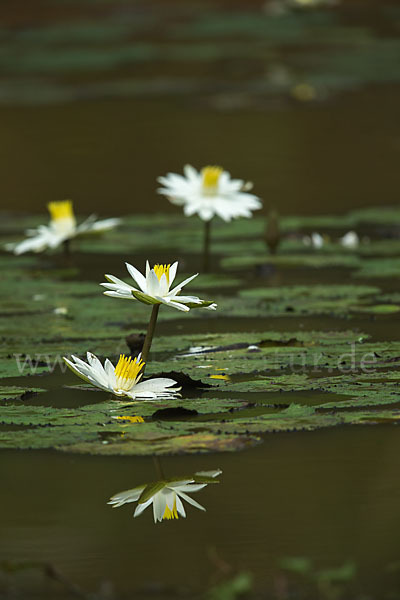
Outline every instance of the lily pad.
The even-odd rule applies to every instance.
[[[0,401],[11,400],[25,400],[34,396],[41,392],[46,391],[42,388],[26,388],[15,386],[0,386]]]

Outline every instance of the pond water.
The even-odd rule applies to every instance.
[[[273,592],[284,573],[279,567],[279,559],[287,557],[310,557],[317,568],[337,567],[350,560],[357,564],[357,575],[350,587],[361,597],[388,597],[399,585],[398,531],[400,526],[399,437],[396,429],[384,427],[343,428],[330,431],[270,435],[263,444],[245,453],[162,458],[163,470],[169,475],[221,468],[220,485],[207,487],[195,497],[208,509],[205,514],[189,506],[186,519],[155,526],[149,509],[141,518],[133,519],[130,505],[113,510],[106,503],[114,493],[158,477],[152,458],[71,456],[45,452],[3,452],[0,456],[3,486],[1,519],[2,541],[0,556],[3,561],[50,561],[70,580],[92,592],[102,580],[110,580],[123,598],[159,591],[161,596],[198,593],[220,576],[218,562],[254,574],[256,589]],[[28,571],[19,585],[50,597],[63,597],[63,585],[47,582],[40,573]]]
[[[349,2],[308,12],[288,10],[279,22],[269,8],[286,2],[203,2],[87,2],[39,2],[35,12],[25,2],[22,11],[2,6],[0,104],[2,139],[0,161],[7,166],[0,179],[2,236],[22,236],[19,216],[42,213],[47,201],[71,196],[79,214],[130,215],[126,228],[92,253],[89,242],[69,259],[55,255],[16,266],[15,292],[1,297],[0,323],[3,353],[35,348],[29,336],[37,337],[39,353],[59,344],[62,352],[98,349],[101,356],[127,348],[123,339],[131,332],[145,332],[147,313],[124,306],[94,313],[105,337],[89,329],[91,285],[102,281],[105,271],[125,277],[123,260],[135,262],[179,260],[183,273],[199,271],[199,236],[195,226],[172,220],[179,210],[155,192],[157,177],[169,171],[181,172],[183,164],[221,164],[237,176],[252,180],[265,205],[254,231],[232,229],[226,240],[217,226],[211,271],[218,276],[200,291],[207,299],[217,292],[227,310],[209,318],[160,317],[152,355],[156,368],[176,362],[201,379],[193,358],[180,358],[191,346],[178,338],[192,335],[195,344],[209,333],[218,352],[206,354],[208,383],[219,387],[183,390],[181,405],[194,410],[196,400],[234,402],[234,407],[173,417],[201,429],[204,423],[248,418],[250,431],[240,452],[205,452],[162,456],[110,456],[50,450],[7,450],[11,438],[23,437],[29,427],[26,416],[17,425],[10,414],[14,404],[25,411],[51,407],[68,411],[106,402],[108,395],[71,387],[78,383],[71,373],[36,374],[28,380],[6,370],[1,385],[45,389],[36,396],[5,402],[1,424],[0,597],[9,598],[211,598],[229,600],[239,596],[232,589],[207,591],[246,572],[254,579],[247,586],[256,596],[284,600],[290,598],[399,599],[400,457],[398,377],[399,279],[395,261],[386,277],[372,261],[398,259],[400,247],[382,248],[379,240],[399,243],[400,222],[379,222],[379,205],[398,205],[400,11],[394,3]],[[351,373],[335,390],[327,379],[342,375],[333,350],[321,372],[307,364],[308,387],[282,377],[295,371],[285,357],[243,374],[236,366],[242,357],[223,334],[249,334],[245,341],[274,351],[324,346],[326,332],[367,338],[380,363],[365,397],[382,394],[389,379],[394,400],[386,412],[380,413],[381,396],[361,425],[325,424],[315,431],[301,431],[258,433],[251,418],[277,414],[284,406],[317,407],[317,417],[334,417],[336,404],[352,400],[347,388],[358,385],[360,373]],[[253,242],[264,226],[261,222],[272,207],[282,215],[339,215],[364,207],[378,207],[376,219],[357,222],[359,234],[371,236],[350,266],[332,241],[333,267],[292,262],[302,254],[301,235],[320,229],[307,220],[298,228],[286,226],[288,264],[275,263],[256,246],[252,266],[236,263],[239,253],[253,258]],[[194,494],[206,512],[187,506],[187,519],[154,524],[151,507],[134,520],[134,503],[114,510],[106,503],[113,494],[161,478],[179,476],[220,468],[219,482]],[[262,304],[242,291],[349,285],[350,294],[326,299],[321,290],[311,309],[302,309],[303,295],[278,294]],[[45,307],[26,302],[53,278],[60,287],[46,287]],[[177,245],[168,246],[158,213],[165,213]],[[68,314],[57,322],[46,302],[68,307]],[[226,382],[213,381],[209,374],[216,365],[230,376]],[[143,232],[131,215],[152,213]],[[350,228],[343,225],[327,227],[333,240]],[[103,442],[114,441],[116,431],[105,424]],[[395,307],[392,313],[373,312],[384,301]],[[45,420],[35,427],[39,438],[50,430]],[[267,388],[242,387],[257,380],[267,380]],[[68,283],[84,286],[64,299]],[[249,311],[228,301],[247,298]],[[365,258],[368,274],[353,275]],[[19,259],[1,253],[13,269]],[[52,347],[44,345],[46,319]],[[374,287],[355,295],[354,285]],[[79,321],[77,303],[82,300],[83,319]],[[167,414],[156,417],[168,429]],[[143,415],[147,424],[154,418],[149,410]],[[297,558],[289,568],[280,561]],[[236,280],[223,286],[226,274]],[[178,347],[167,347],[171,335]]]

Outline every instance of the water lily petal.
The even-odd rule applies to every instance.
[[[136,282],[142,291],[145,293],[147,292],[147,286],[146,279],[135,267],[130,264],[126,262],[125,264],[128,271],[131,276]]]

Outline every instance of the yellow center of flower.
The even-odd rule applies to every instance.
[[[168,285],[169,283],[169,276],[170,264],[166,265],[165,265],[158,264],[154,265],[153,269],[159,281],[160,281],[163,274],[165,274]]]
[[[201,172],[202,176],[202,180],[203,190],[206,194],[214,194],[217,190],[219,179],[223,171],[222,167],[214,166],[208,166],[203,168]]]
[[[166,519],[168,520],[173,519],[179,519],[178,514],[176,506],[176,499],[175,497],[174,502],[173,508],[172,510],[166,505],[165,511],[163,516],[163,520]]]
[[[138,378],[140,372],[144,366],[145,363],[141,360],[138,361],[136,356],[133,360],[130,356],[128,359],[125,355],[120,355],[119,360],[115,368],[116,384],[117,388],[127,390],[131,389],[136,382]]]
[[[51,219],[53,221],[57,221],[65,219],[74,219],[74,215],[72,201],[68,200],[63,201],[55,201],[48,203],[47,207],[50,213]]]

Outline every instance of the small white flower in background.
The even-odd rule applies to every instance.
[[[167,197],[171,203],[182,206],[186,217],[197,213],[203,221],[210,221],[214,216],[218,216],[225,221],[240,217],[252,217],[252,211],[262,208],[262,203],[258,197],[247,192],[252,188],[252,184],[239,179],[232,179],[228,172],[217,166],[208,166],[199,171],[187,164],[184,168],[184,175],[170,173],[157,179],[164,186],[156,190]]]
[[[303,239],[303,243],[307,246],[312,247],[318,249],[322,248],[324,244],[324,239],[322,235],[318,233],[314,232],[309,236],[304,236]]]
[[[192,308],[204,308],[215,310],[217,305],[210,301],[204,301],[195,296],[184,296],[179,295],[183,287],[195,278],[198,274],[193,275],[182,282],[172,289],[170,289],[177,273],[178,261],[171,265],[163,265],[157,264],[151,269],[148,260],[146,263],[146,276],[142,275],[137,269],[128,263],[126,265],[128,271],[140,289],[135,288],[114,276],[107,274],[104,277],[111,283],[103,283],[99,284],[108,289],[103,294],[113,297],[128,299],[132,300],[136,299],[146,304],[152,305],[157,304],[164,304],[179,310],[188,312]]]
[[[141,359],[140,355],[134,359],[120,355],[116,368],[107,358],[103,366],[98,358],[93,353],[87,352],[87,363],[75,356],[71,354],[71,360],[64,357],[63,359],[70,369],[80,377],[89,383],[99,388],[110,392],[116,396],[121,397],[127,397],[133,400],[141,398],[146,399],[156,399],[160,398],[173,399],[179,396],[178,392],[181,388],[177,388],[171,387],[177,384],[175,380],[167,378],[155,378],[140,382],[142,375],[141,371],[145,364]]]
[[[334,6],[338,4],[340,0],[285,0],[288,6],[304,8],[310,8],[328,6]]]
[[[278,17],[286,14],[293,9],[310,9],[324,7],[333,7],[339,4],[340,0],[267,0],[263,7],[264,12],[269,16]]]
[[[48,225],[41,225],[35,229],[30,229],[25,232],[28,238],[18,243],[6,244],[6,249],[13,252],[17,255],[32,251],[38,253],[48,249],[53,249],[61,245],[62,243],[79,235],[90,233],[101,233],[114,228],[120,223],[120,219],[113,218],[97,221],[94,215],[89,217],[78,226],[73,210],[72,200],[50,202],[47,206],[50,213],[50,221]]]
[[[182,500],[201,510],[207,510],[187,494],[196,492],[202,489],[207,485],[213,483],[219,483],[215,478],[223,472],[219,469],[212,471],[195,473],[192,477],[162,481],[158,481],[153,483],[142,485],[132,489],[115,494],[108,503],[114,508],[120,507],[125,504],[139,501],[134,513],[134,517],[139,516],[148,506],[153,505],[153,514],[155,523],[163,520],[178,519],[179,516],[186,517],[186,513],[183,505]]]
[[[343,247],[351,249],[357,248],[360,242],[360,240],[358,234],[354,231],[348,231],[344,236],[339,239],[339,242]]]
[[[68,308],[66,307],[56,307],[55,309],[54,307],[53,313],[57,315],[67,315],[68,313]]]

